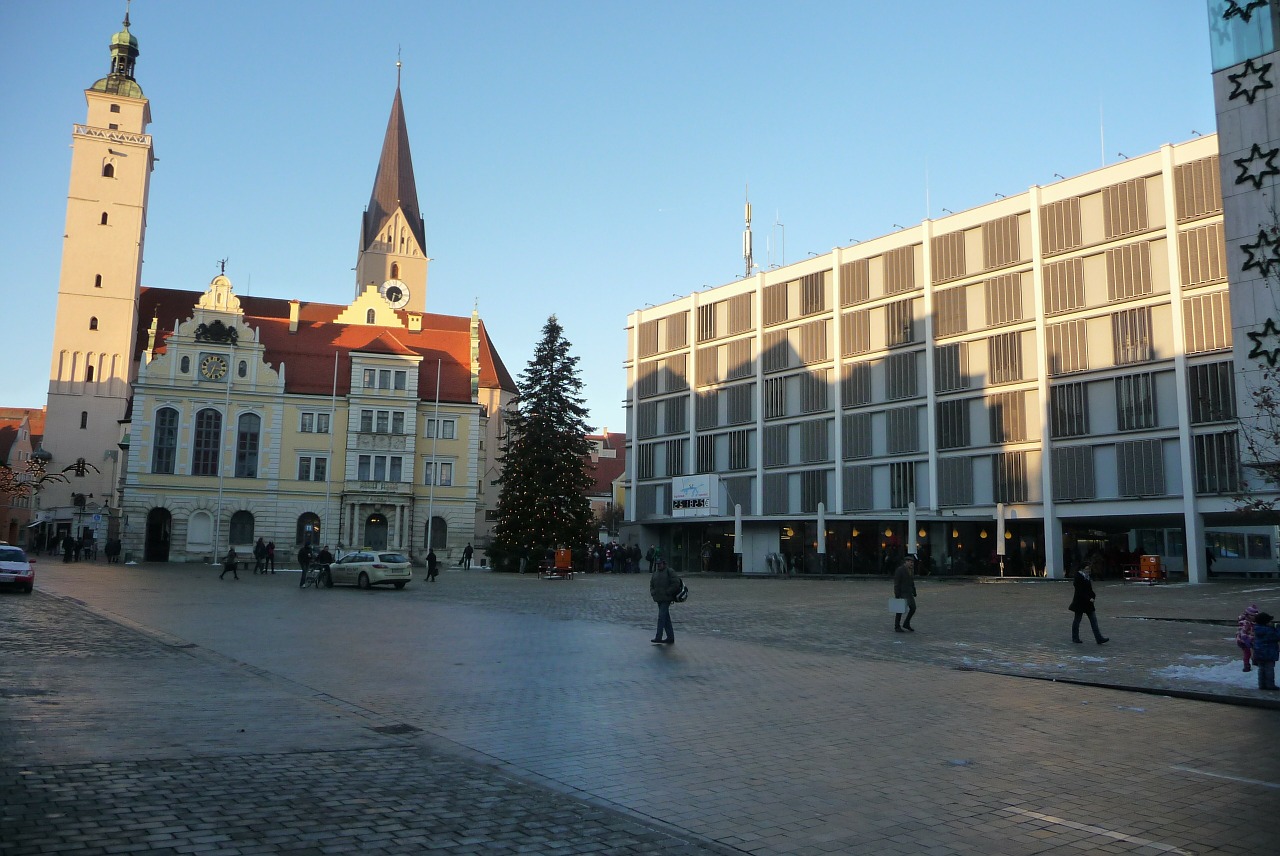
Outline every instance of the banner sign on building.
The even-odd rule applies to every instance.
[[[719,503],[718,474],[676,477],[672,478],[672,517],[685,517],[715,516],[720,514]]]

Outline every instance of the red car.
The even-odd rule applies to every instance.
[[[31,593],[34,586],[35,573],[31,563],[22,549],[8,545],[0,545],[0,586],[15,586],[25,593]]]

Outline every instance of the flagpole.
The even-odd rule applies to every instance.
[[[434,487],[439,478],[439,464],[436,454],[439,436],[441,429],[439,417],[440,387],[442,368],[442,359],[438,359],[437,374],[437,380],[435,394],[433,443],[432,444],[432,478],[429,487],[429,499],[427,529],[427,547],[429,552],[433,551],[434,533]]]
[[[236,342],[233,337],[231,341],[230,359],[226,372],[226,389],[223,426],[219,439],[218,484],[217,506],[216,510],[214,532],[215,539],[214,546],[213,563],[217,564],[221,560],[220,549],[220,534],[225,466],[224,462],[221,458],[221,451],[225,443],[226,431],[230,421],[230,409],[231,387],[233,382],[235,361],[235,346]],[[230,548],[230,533],[228,525],[228,545]],[[232,451],[233,461],[235,450],[234,445]]]
[[[326,463],[325,512],[325,518],[321,530],[321,540],[323,540],[332,521],[331,514],[331,478],[333,462],[334,434],[336,430],[335,416],[336,412],[336,395],[340,355],[340,351],[335,349],[335,356],[331,402],[329,432],[330,433],[328,459]]]

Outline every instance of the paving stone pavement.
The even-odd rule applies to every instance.
[[[5,800],[0,852],[109,852],[108,847],[198,852],[334,852],[379,847],[384,852],[484,852],[1001,853],[1246,853],[1268,846],[1280,830],[1280,714],[1271,709],[1167,697],[1174,690],[1256,703],[1257,690],[1194,678],[1195,668],[1231,665],[1230,627],[1243,603],[1278,606],[1280,585],[1097,586],[1106,646],[1069,644],[1068,583],[921,581],[918,634],[892,634],[887,580],[755,580],[690,577],[693,598],[676,610],[677,645],[648,646],[654,612],[644,576],[587,576],[563,583],[479,572],[446,572],[437,583],[395,591],[298,591],[294,575],[220,581],[210,569],[41,564],[37,595],[0,597],[0,649],[16,654],[0,665],[0,761]],[[155,794],[152,832],[127,828],[140,794]],[[536,824],[559,808],[579,818],[549,834]],[[489,839],[449,838],[454,823],[495,831]],[[183,844],[142,837],[180,826]],[[1154,695],[1100,689],[1089,682],[1141,688]],[[963,668],[1058,679],[1050,683]],[[42,831],[16,848],[12,833]]]

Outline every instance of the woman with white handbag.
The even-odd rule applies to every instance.
[[[906,609],[905,620],[901,612],[895,612],[895,619],[894,628],[895,632],[914,632],[910,622],[916,611],[914,573],[916,562],[915,556],[907,554],[896,570],[894,578],[894,598],[904,600]]]

